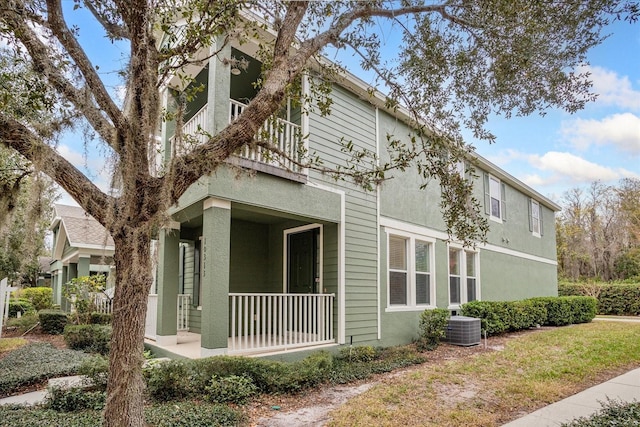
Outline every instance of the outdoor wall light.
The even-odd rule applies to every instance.
[[[249,65],[249,61],[242,56],[238,59],[232,56],[230,59],[224,58],[222,62],[226,65],[230,65],[231,67],[230,71],[232,75],[240,75],[242,71],[246,71]]]

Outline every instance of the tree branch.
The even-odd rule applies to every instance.
[[[112,38],[130,39],[129,31],[124,27],[117,24],[113,22],[108,21],[95,7],[91,2],[85,0],[83,3],[96,19],[102,26]]]
[[[118,128],[125,126],[126,122],[120,110],[113,101],[107,91],[89,59],[75,37],[68,28],[64,20],[60,0],[47,0],[47,7],[49,27],[53,33],[74,61],[91,90],[93,97],[101,108],[105,111],[110,118],[113,124]]]
[[[34,164],[34,166],[48,175],[64,188],[85,210],[103,225],[107,224],[108,213],[114,204],[112,198],[106,195],[82,173],[52,148],[43,142],[31,131],[25,126],[16,120],[0,112],[0,143],[15,150]]]
[[[87,91],[76,88],[63,74],[59,67],[51,59],[50,49],[43,44],[29,26],[24,18],[27,14],[24,9],[13,10],[7,9],[1,9],[0,15],[29,52],[33,63],[33,67],[35,71],[44,75],[52,86],[57,90],[79,110],[80,110],[94,129],[105,141],[110,142],[114,129],[113,125],[107,120],[99,109],[88,100]]]

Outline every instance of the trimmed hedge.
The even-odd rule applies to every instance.
[[[76,350],[80,350],[92,353],[98,353],[106,356],[109,352],[112,329],[110,325],[90,324],[88,325],[67,325],[64,329],[64,338],[69,348]]]
[[[93,312],[89,314],[89,323],[94,324],[108,325],[112,323],[112,314],[107,313]]]
[[[571,283],[561,283],[557,286],[559,295],[570,296],[592,296],[598,299],[597,310],[597,314],[606,315],[617,315],[640,316],[640,283],[632,284],[601,284],[593,283],[589,284]]]
[[[589,322],[595,317],[597,301],[593,297],[576,296],[572,297],[541,297],[518,301],[473,301],[462,306],[462,315],[482,319],[482,329],[486,330],[488,335],[497,335],[502,333],[516,331],[543,325],[556,326]]]
[[[38,313],[39,320],[42,330],[46,333],[54,335],[58,335],[63,333],[64,329],[68,322],[67,314],[61,311],[57,310],[43,310]]]

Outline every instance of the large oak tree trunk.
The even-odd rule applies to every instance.
[[[107,389],[107,398],[103,425],[111,427],[144,427],[144,384],[142,373],[144,331],[148,296],[151,283],[150,235],[145,226],[135,229],[123,227],[120,233],[114,233],[116,276],[115,293],[113,303],[113,335],[111,341],[109,368],[109,379]]]

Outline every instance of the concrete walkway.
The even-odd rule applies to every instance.
[[[509,427],[536,427],[559,426],[576,418],[590,416],[602,408],[601,402],[605,402],[609,399],[627,402],[640,401],[640,368],[639,368],[578,393],[565,399],[547,406],[505,425]]]
[[[44,403],[47,396],[47,390],[45,389],[4,398],[0,400],[0,405],[16,404],[27,405],[34,405]],[[51,387],[71,387],[81,385],[83,380],[83,376],[69,376],[67,377],[53,378],[48,381],[48,385]]]

